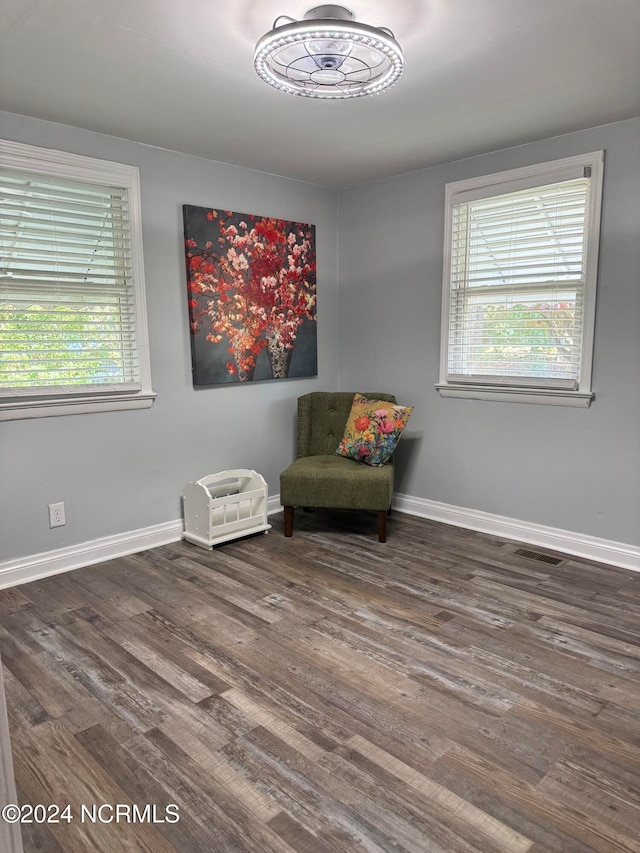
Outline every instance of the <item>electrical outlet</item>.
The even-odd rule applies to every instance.
[[[49,520],[50,528],[60,527],[66,525],[65,510],[64,502],[59,502],[48,505],[49,513]]]

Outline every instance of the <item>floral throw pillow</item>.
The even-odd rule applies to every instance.
[[[352,408],[345,427],[345,433],[337,449],[336,454],[377,467],[386,463],[393,453],[414,407],[400,406],[383,400],[370,400],[358,393],[354,397]]]

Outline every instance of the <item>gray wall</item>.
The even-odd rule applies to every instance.
[[[399,493],[631,544],[640,540],[640,118],[593,129],[413,173],[342,191],[339,216],[340,346],[340,388],[377,387],[395,393],[399,401],[416,407],[398,449]],[[606,150],[593,387],[597,396],[589,409],[441,398],[433,385],[438,380],[442,274],[444,186],[448,182],[600,149]]]
[[[140,167],[146,285],[153,385],[158,394],[152,409],[27,420],[0,423],[0,560],[9,560],[177,519],[181,516],[180,495],[185,484],[206,474],[237,467],[255,468],[266,477],[272,495],[279,491],[278,475],[293,457],[295,398],[306,391],[336,388],[338,379],[337,326],[337,193],[332,190],[33,119],[0,112],[0,136],[12,140],[135,165]],[[316,224],[318,272],[318,377],[220,386],[193,390],[184,267],[182,206],[186,203],[267,215]],[[49,530],[47,503],[65,501],[67,525]]]
[[[13,559],[178,519],[182,486],[204,474],[235,467],[255,468],[267,478],[271,495],[279,492],[278,474],[293,456],[295,397],[310,390],[377,388],[395,393],[399,401],[416,407],[399,447],[397,492],[631,544],[637,543],[640,496],[640,120],[619,123],[418,172],[336,193],[332,190],[28,118],[0,113],[0,135],[9,139],[137,165],[141,171],[145,265],[153,383],[158,395],[152,409],[0,423],[0,560]],[[595,400],[590,409],[441,399],[436,390],[439,356],[444,192],[446,182],[603,148],[607,150],[594,371]],[[185,203],[273,215],[317,225],[319,378],[192,389],[180,205]],[[66,505],[67,527],[49,530],[46,504],[63,499]]]

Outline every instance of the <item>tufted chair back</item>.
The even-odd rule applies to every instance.
[[[354,392],[312,392],[298,398],[298,420],[297,457],[334,454],[343,435],[347,419],[351,410]],[[361,392],[365,397],[396,403],[395,397],[389,394]]]

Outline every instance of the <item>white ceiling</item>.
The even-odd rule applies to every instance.
[[[328,103],[281,93],[265,85],[253,71],[254,44],[280,14],[300,19],[314,4],[309,0],[2,0],[0,12],[0,108],[319,184],[342,187],[580,129],[640,115],[640,0],[345,0],[360,22],[391,28],[404,50],[408,67],[397,86],[378,96]]]

